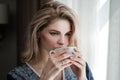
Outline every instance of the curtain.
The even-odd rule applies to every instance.
[[[110,0],[110,24],[109,28],[110,26],[109,33],[109,48],[108,55],[109,53],[108,57],[108,61],[107,74],[107,80],[120,80],[120,4],[119,6],[120,0]]]
[[[80,27],[79,28],[80,46],[81,51],[84,56],[86,61],[87,61],[91,68],[94,76],[95,80],[119,80],[120,68],[119,70],[120,64],[119,62],[120,58],[120,31],[119,33],[120,27],[120,4],[119,6],[120,1],[118,0],[57,0],[67,5],[75,10],[76,13],[79,18]]]

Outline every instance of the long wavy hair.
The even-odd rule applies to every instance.
[[[38,31],[42,31],[45,28],[50,24],[51,24],[52,21],[56,19],[63,19],[68,20],[71,26],[72,34],[71,39],[70,37],[70,42],[69,46],[76,46],[77,48],[77,43],[76,34],[78,25],[78,21],[74,13],[74,11],[65,5],[57,1],[51,1],[43,5],[40,9],[33,17],[28,27],[27,39],[26,46],[27,44],[25,52],[22,54],[21,58],[23,62],[25,62],[29,61],[33,59],[36,59],[39,54],[40,56],[39,45],[37,45],[41,43],[40,42],[38,39],[37,34]]]

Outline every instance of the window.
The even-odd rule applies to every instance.
[[[109,0],[96,0],[92,1],[88,0],[57,0],[69,6],[75,10],[79,17],[80,23],[80,29],[79,27],[80,32],[81,46],[82,53],[84,54],[85,58],[90,66],[92,70],[95,80],[106,80],[107,66],[108,47],[109,25]]]

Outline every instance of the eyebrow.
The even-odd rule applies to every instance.
[[[48,30],[51,31],[56,31],[58,30]],[[59,32],[60,31],[58,31],[58,32]]]
[[[51,32],[59,32],[60,34],[60,31],[54,30],[48,30]]]
[[[62,32],[52,29],[54,30],[50,30],[48,31],[53,31],[61,33]],[[69,33],[70,32],[71,34],[72,31],[71,30],[65,33]]]

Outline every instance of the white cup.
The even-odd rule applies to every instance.
[[[77,48],[74,46],[68,46],[67,49],[67,51],[71,53],[75,51],[73,50]],[[58,51],[64,49],[62,48],[55,48],[55,49],[50,51],[49,54],[53,54],[55,52],[53,51]]]
[[[69,46],[67,47],[68,51],[69,52],[73,52],[75,51],[73,50],[77,48],[73,46]],[[56,51],[62,50],[64,48],[55,48],[57,49],[53,49]]]
[[[68,52],[75,52],[73,51],[77,48],[73,46],[69,46],[68,48],[67,46]]]

